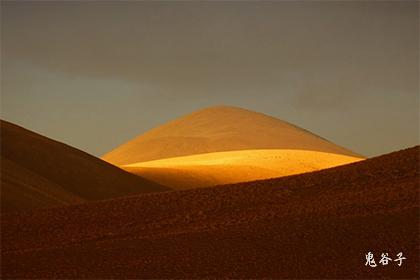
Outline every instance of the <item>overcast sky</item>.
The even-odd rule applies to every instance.
[[[123,2],[115,1],[63,2],[7,2],[1,1],[1,117],[52,138],[99,156],[139,134],[172,119],[204,107],[221,104],[238,106],[268,114],[293,123],[363,155],[373,156],[419,144],[419,5],[418,1],[325,1],[261,2],[249,1],[191,2]]]

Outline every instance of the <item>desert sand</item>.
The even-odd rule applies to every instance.
[[[170,187],[176,189],[183,189],[212,186],[216,185],[227,184],[279,177],[314,171],[346,164],[353,162],[362,160],[362,158],[330,153],[312,151],[292,150],[271,149],[269,150],[248,150],[211,153],[179,157],[143,162],[120,166],[124,169],[129,172]]]
[[[153,160],[198,154],[226,151],[262,149],[292,149],[316,151],[339,154],[357,157],[361,156],[349,150],[332,143],[310,132],[286,122],[263,114],[236,107],[222,106],[217,106],[204,109],[182,117],[162,125],[143,134],[120,146],[101,157],[106,161],[118,166]]]
[[[142,194],[125,198],[45,209],[34,210],[30,213],[1,214],[2,239],[1,264],[2,278],[193,278],[360,278],[417,278],[419,274],[419,161],[419,146],[375,158],[324,170],[280,178],[233,185],[168,192]],[[407,258],[400,267],[394,262],[386,266],[379,265],[375,269],[365,265],[365,255],[372,251],[378,264],[380,254],[386,252],[394,258],[399,251]]]
[[[1,212],[26,210],[39,207],[44,207],[63,204],[79,203],[85,201],[105,199],[137,193],[168,190],[168,188],[127,172],[95,157],[69,146],[40,135],[5,121],[1,121]]]

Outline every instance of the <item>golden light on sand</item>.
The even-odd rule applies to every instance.
[[[171,187],[179,189],[183,189],[212,186],[214,185],[234,183],[278,177],[314,171],[346,164],[362,160],[363,158],[323,152],[300,150],[278,149],[263,149],[259,150],[248,150],[210,153],[179,157],[143,162],[120,166],[124,169],[130,172]]]
[[[278,149],[308,150],[346,155],[356,157],[361,156],[333,143],[304,129],[282,120],[260,113],[237,107],[227,106],[214,106],[199,110],[164,124],[136,137],[104,155],[102,159],[118,166],[141,162],[209,153],[265,149],[273,150]],[[227,154],[219,154],[224,156]]]

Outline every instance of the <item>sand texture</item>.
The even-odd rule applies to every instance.
[[[346,165],[310,173],[239,184],[177,191],[144,194],[98,202],[36,210],[29,213],[10,213],[1,215],[2,239],[1,264],[2,278],[224,278],[361,278],[417,278],[419,274],[419,147],[417,147]],[[365,266],[365,256],[369,251],[373,252],[378,264],[380,254],[387,251],[393,258],[400,251],[407,258],[400,267],[394,263],[374,268]]]

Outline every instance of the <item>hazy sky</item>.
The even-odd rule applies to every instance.
[[[149,2],[93,1],[7,2],[1,1],[1,117],[47,136],[96,155],[101,155],[135,136],[172,119],[204,107],[220,104],[233,105],[265,113],[293,123],[368,157],[419,144],[419,5],[418,1],[328,1],[258,2],[252,1],[186,2]]]

